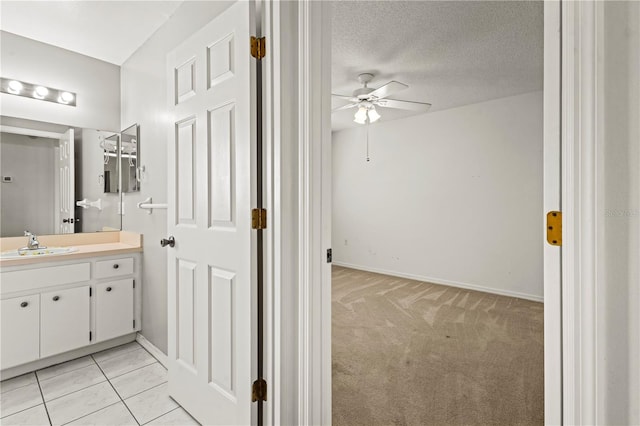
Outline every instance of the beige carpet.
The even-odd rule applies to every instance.
[[[333,425],[520,425],[543,424],[544,413],[543,380],[543,305],[536,302],[365,272],[333,266],[333,319]]]

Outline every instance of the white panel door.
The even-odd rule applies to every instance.
[[[69,129],[59,138],[59,169],[58,184],[59,214],[58,233],[64,234],[74,232],[74,227],[73,222],[75,214],[75,201],[74,144],[74,129]]]
[[[251,385],[254,347],[252,337],[254,316],[252,308],[252,289],[253,275],[251,217],[253,151],[251,142],[254,135],[252,65],[249,48],[253,2],[238,1],[168,55],[169,98],[173,124],[170,134],[168,232],[175,237],[175,248],[169,248],[168,263],[169,347],[169,394],[204,425],[247,425],[252,423]]]

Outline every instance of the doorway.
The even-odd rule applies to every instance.
[[[371,423],[432,424],[455,423],[474,424],[520,422],[537,424],[544,422],[543,277],[543,235],[539,230],[543,201],[543,4],[535,3],[450,2],[398,4],[365,2],[355,5],[333,4],[332,52],[334,101],[332,145],[333,351],[333,424]],[[418,107],[432,103],[428,114]]]

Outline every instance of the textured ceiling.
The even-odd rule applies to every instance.
[[[119,65],[131,56],[173,13],[183,1],[7,1],[3,0],[0,4],[0,28],[5,31],[63,48]]]
[[[375,77],[369,86],[376,88],[394,79],[411,87],[390,98],[432,103],[431,112],[542,89],[543,79],[543,3],[538,1],[337,1],[333,3],[332,36],[332,89],[335,94],[349,95],[359,86],[357,75],[364,72],[374,73]],[[333,114],[333,130],[359,125],[352,122],[355,110],[351,109]],[[411,115],[407,112],[380,108],[381,122]],[[334,107],[344,105],[344,101],[335,101]]]

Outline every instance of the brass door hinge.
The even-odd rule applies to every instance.
[[[261,401],[267,401],[267,382],[261,378],[253,382],[252,389],[252,402]]]
[[[267,225],[267,213],[266,209],[252,209],[252,229],[261,230],[266,229]]]
[[[250,44],[251,56],[259,60],[265,57],[266,50],[266,41],[265,37],[258,38],[254,36],[251,36]]]
[[[558,211],[551,211],[547,213],[547,240],[549,244],[556,246],[562,246],[562,212]]]

